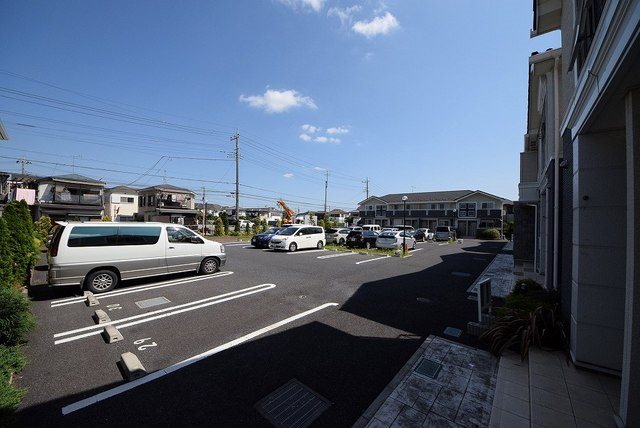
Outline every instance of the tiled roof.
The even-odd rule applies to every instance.
[[[177,192],[194,194],[196,193],[188,189],[168,184],[161,184],[159,185],[153,186],[142,189],[139,189],[139,193],[140,192],[151,190],[156,190],[170,192]]]

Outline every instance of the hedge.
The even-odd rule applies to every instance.
[[[478,229],[477,232],[476,236],[478,239],[493,240],[497,240],[501,238],[501,234],[499,230],[495,228],[487,228],[485,229]]]

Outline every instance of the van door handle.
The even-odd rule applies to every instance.
[[[171,246],[169,247],[167,248],[169,249],[175,249],[175,247]]]

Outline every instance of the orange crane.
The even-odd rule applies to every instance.
[[[287,223],[291,224],[295,223],[295,221],[294,216],[295,212],[289,208],[285,202],[281,199],[278,199],[277,202],[282,208],[283,210],[283,223]]]

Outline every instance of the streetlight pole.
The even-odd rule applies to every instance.
[[[406,202],[408,198],[405,194],[402,198],[403,204],[403,227],[406,226]],[[403,232],[403,256],[406,255],[406,229],[404,229]]]

